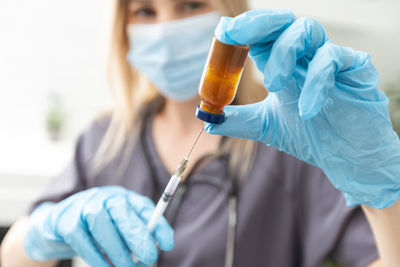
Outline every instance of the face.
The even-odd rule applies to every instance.
[[[151,24],[165,22],[180,19],[187,17],[209,12],[216,10],[211,4],[211,0],[129,0],[128,9],[128,24]]]

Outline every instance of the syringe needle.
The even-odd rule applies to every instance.
[[[196,139],[193,144],[188,154],[185,158],[187,160],[188,160],[192,152],[193,151],[196,144],[205,128],[205,124],[204,124]]]

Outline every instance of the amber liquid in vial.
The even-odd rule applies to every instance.
[[[201,98],[200,109],[209,113],[216,114],[224,114],[223,110],[225,106],[231,103],[235,97],[238,85],[242,74],[249,49],[249,46],[233,45],[225,44],[219,41],[214,36],[210,49],[199,87],[199,94]]]

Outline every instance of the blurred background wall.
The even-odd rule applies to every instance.
[[[259,8],[289,8],[299,17],[310,17],[315,19],[324,25],[331,40],[340,45],[347,46],[370,53],[374,63],[381,77],[381,85],[391,82],[399,78],[400,74],[400,53],[398,52],[400,48],[400,1],[396,0],[337,0],[333,1],[327,0],[251,0],[252,6]]]
[[[0,0],[0,226],[7,226],[24,213],[30,201],[36,197],[45,183],[65,166],[71,155],[74,142],[78,134],[99,111],[108,107],[111,102],[106,82],[105,68],[107,45],[107,32],[111,0],[73,0],[65,1],[43,0]],[[252,8],[290,8],[298,17],[307,16],[320,21],[325,27],[331,39],[338,44],[369,52],[381,76],[381,89],[390,84],[400,83],[400,0],[250,0]]]
[[[77,135],[97,112],[107,106],[110,101],[106,84],[105,71],[105,63],[107,42],[106,35],[108,8],[107,1],[91,0],[80,1],[76,0],[63,1],[41,0],[0,0],[0,223],[5,224],[12,222],[26,207],[26,203],[37,195],[44,183],[63,168],[71,155],[73,143]],[[58,122],[61,128],[57,141],[50,140],[49,126],[55,127]],[[8,204],[13,200],[13,208]]]

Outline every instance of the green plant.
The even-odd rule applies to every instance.
[[[46,114],[45,121],[47,130],[51,139],[51,140],[56,141],[60,139],[61,132],[62,132],[65,120],[65,115],[59,106],[51,106],[53,107],[49,108]]]

